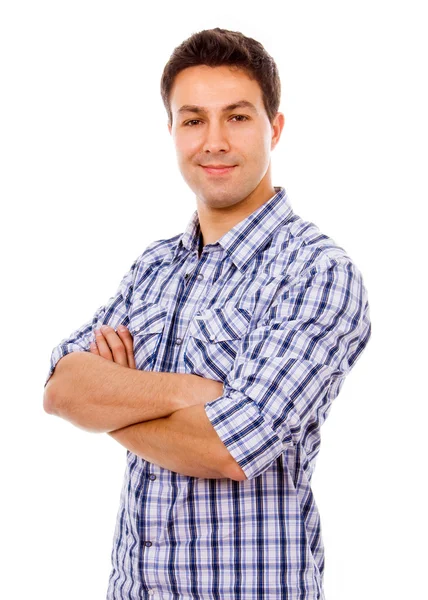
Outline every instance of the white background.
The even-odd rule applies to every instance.
[[[426,597],[426,576],[426,375],[427,300],[426,291],[427,114],[426,61],[428,46],[421,2],[360,1],[216,3],[188,2],[175,4],[84,0],[23,2],[3,2],[0,9],[0,137],[2,376],[1,596],[9,600],[35,598],[59,600],[104,600],[110,568],[110,553],[127,451],[107,434],[90,434],[42,411],[43,387],[53,346],[84,322],[114,294],[125,271],[151,241],[182,233],[195,207],[195,199],[179,173],[159,90],[161,72],[173,49],[194,32],[216,26],[240,31],[259,40],[278,63],[283,91],[280,109],[286,117],[282,138],[272,156],[273,184],[285,186],[295,213],[313,222],[345,248],[361,271],[369,294],[373,332],[371,341],[345,383],[325,425],[312,487],[321,515],[326,556],[325,591],[327,600],[389,600]]]

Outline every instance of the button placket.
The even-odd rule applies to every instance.
[[[215,263],[210,260],[204,260],[202,265],[201,261],[195,266],[193,260],[187,265],[186,272],[183,277],[185,286],[189,285],[189,280],[193,280],[192,299],[187,301],[185,305],[180,308],[180,330],[175,332],[177,335],[172,342],[176,348],[175,355],[175,359],[178,363],[184,360],[184,356],[189,338],[189,325],[194,318],[202,315],[201,309],[194,312],[195,308],[205,305],[213,291],[212,279],[215,268]],[[200,268],[204,272],[197,272]]]

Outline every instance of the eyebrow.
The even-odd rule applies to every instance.
[[[227,112],[233,110],[237,108],[247,108],[254,112],[254,113],[259,114],[256,108],[250,101],[242,100],[235,103],[226,106],[222,108],[222,112]],[[183,105],[176,113],[179,114],[186,112],[192,112],[197,114],[206,113],[207,109],[203,107],[195,105]]]

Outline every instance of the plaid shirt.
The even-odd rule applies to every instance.
[[[52,352],[48,380],[60,358],[71,351],[88,351],[95,329],[106,323],[115,329],[122,322],[133,334],[136,367],[143,370],[194,374],[224,382],[224,395],[205,404],[205,412],[216,432],[247,477],[245,481],[191,477],[154,465],[128,451],[111,557],[112,567],[107,594],[107,600],[152,598],[173,599],[252,599],[323,600],[324,551],[319,514],[311,488],[311,478],[320,445],[320,429],[347,376],[371,337],[368,300],[361,274],[342,247],[293,212],[284,188],[275,187],[276,194],[214,243],[207,244],[198,258],[200,231],[196,210],[183,234],[151,243],[134,262],[113,297],[96,311],[92,319],[65,339]]]

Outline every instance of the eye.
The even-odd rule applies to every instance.
[[[198,123],[201,121],[197,120],[192,120],[188,121],[182,124],[185,126],[192,126],[190,127],[194,126],[193,123]]]
[[[243,115],[236,115],[231,118],[234,119],[238,118],[240,121],[241,119],[247,121],[248,119],[249,118]]]

